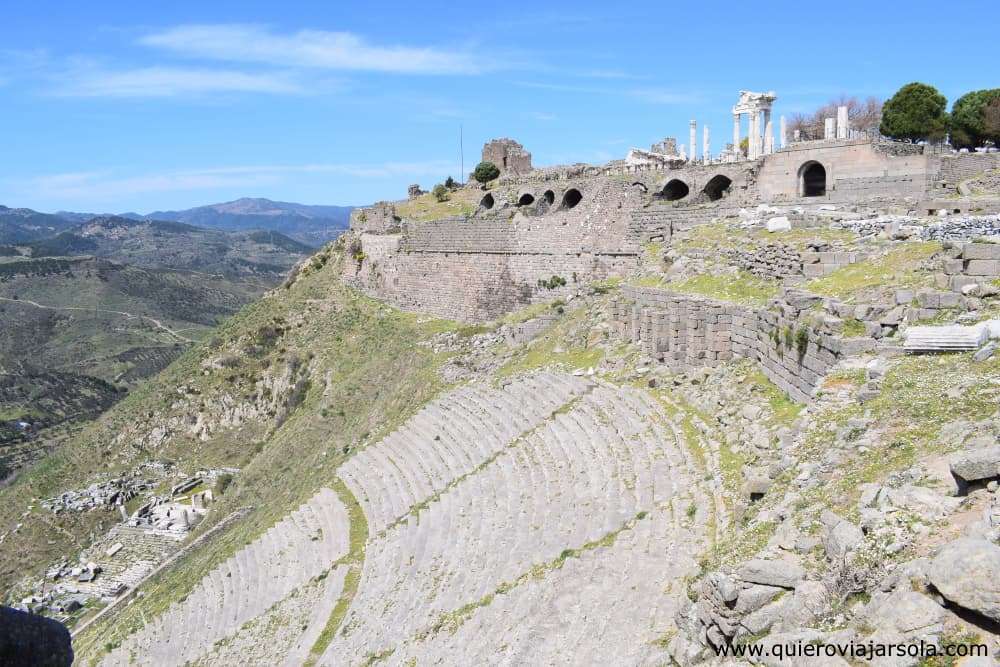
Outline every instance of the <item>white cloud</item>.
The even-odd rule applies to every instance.
[[[334,174],[363,179],[384,179],[399,176],[432,176],[436,178],[454,169],[455,165],[451,162],[440,160],[422,162],[391,162],[369,165],[357,164],[252,165],[172,171],[131,176],[120,176],[112,171],[91,171],[44,175],[12,183],[16,188],[52,199],[86,201],[114,201],[138,195],[171,192],[185,192],[226,188],[237,188],[249,191],[259,186],[280,184],[305,174]]]
[[[81,97],[170,97],[216,93],[244,93],[301,94],[308,91],[294,77],[283,73],[252,73],[224,70],[175,68],[171,67],[148,67],[113,71],[96,68],[77,69],[59,77],[64,81],[54,91],[57,95]]]
[[[304,30],[288,34],[279,34],[261,26],[232,24],[179,26],[142,37],[140,43],[187,57],[224,61],[266,64],[274,66],[421,74],[476,74],[484,68],[470,54],[427,47],[377,46],[352,33],[314,30]]]

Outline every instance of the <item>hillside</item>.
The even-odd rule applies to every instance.
[[[958,195],[899,214],[913,192],[939,194],[1000,155],[947,154],[853,140],[818,142],[807,149],[836,167],[838,189],[793,200],[796,148],[752,160],[649,169],[573,166],[520,175],[449,193],[465,214],[416,202],[384,202],[356,213],[351,230],[304,262],[284,283],[242,309],[90,424],[64,434],[59,447],[0,489],[0,582],[8,601],[66,622],[83,665],[325,664],[787,664],[780,652],[898,645],[929,651],[1000,651],[1000,354],[1000,214],[1000,192],[969,202]],[[168,336],[184,307],[165,297],[147,322]],[[47,289],[59,291],[66,258],[38,259]],[[860,155],[908,177],[852,176]],[[122,294],[142,276],[108,281]],[[920,665],[909,653],[893,664]]]
[[[72,226],[74,222],[60,216],[41,213],[25,208],[10,208],[0,205],[0,245],[24,243],[54,235]]]
[[[9,441],[36,438],[46,426],[93,417],[118,400],[124,391],[168,365],[188,345],[205,335],[214,325],[280,281],[312,249],[275,231],[231,232],[207,230],[182,223],[99,217],[55,234],[0,247],[0,320],[4,325],[0,338],[0,367],[4,367],[5,390],[0,396],[0,440]],[[31,428],[16,427],[17,420],[30,422]]]

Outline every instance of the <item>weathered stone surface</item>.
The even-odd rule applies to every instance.
[[[1000,547],[981,539],[963,538],[947,544],[931,563],[928,574],[931,583],[944,598],[959,606],[979,613],[1000,623]]]
[[[839,517],[831,512],[825,512],[823,522],[829,528],[823,540],[826,556],[832,560],[843,558],[865,539],[859,527]]]
[[[742,580],[753,583],[790,589],[795,587],[805,576],[804,570],[796,563],[789,561],[754,559],[746,563],[740,568],[738,575]]]
[[[8,607],[0,607],[0,665],[28,665],[40,667],[69,667],[73,662],[73,653],[69,632],[61,623],[44,617],[19,611]]]
[[[900,589],[888,596],[881,603],[873,604],[866,614],[871,624],[879,629],[899,632],[905,635],[916,633],[921,634],[940,632],[945,611],[929,597],[911,590]]]
[[[950,469],[953,475],[966,482],[971,482],[984,479],[989,479],[1000,476],[1000,446],[988,447],[990,448],[969,451],[956,455],[950,463]]]

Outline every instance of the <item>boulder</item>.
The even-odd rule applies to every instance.
[[[766,226],[768,232],[789,231],[791,228],[791,224],[787,216],[779,216],[768,219]]]
[[[986,540],[975,538],[962,538],[947,544],[932,561],[928,571],[929,581],[944,598],[960,607],[979,613],[995,622],[1000,622],[1000,548]]]
[[[940,634],[945,611],[929,597],[905,588],[900,588],[880,602],[872,604],[866,612],[869,622],[880,631],[898,632],[904,635]]]
[[[739,569],[738,576],[744,581],[764,585],[792,589],[804,578],[806,572],[797,564],[791,561],[754,559],[747,562]]]
[[[843,558],[865,539],[859,527],[834,515],[838,521],[823,520],[828,529],[823,541],[827,557],[831,560],[838,560]]]
[[[975,481],[992,479],[1000,476],[1000,445],[984,449],[965,451],[955,456],[950,463],[950,471],[956,479],[967,484]]]

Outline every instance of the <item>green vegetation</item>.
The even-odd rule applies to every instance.
[[[476,190],[465,188],[450,192],[445,200],[438,200],[431,192],[396,204],[396,214],[405,220],[420,222],[429,221],[454,216],[466,216],[472,214],[475,210],[482,193]]]
[[[500,171],[494,163],[487,161],[483,161],[476,166],[473,172],[473,178],[480,183],[487,183],[499,177]]]
[[[948,116],[946,112],[947,100],[935,87],[926,84],[915,82],[903,86],[883,105],[880,129],[882,134],[896,139],[916,142],[920,140],[939,141],[944,138],[948,130]]]
[[[843,320],[842,335],[848,338],[865,336],[867,332],[864,324],[861,320],[851,317]]]
[[[660,281],[645,286],[655,286],[681,293],[694,294],[745,305],[763,305],[776,296],[778,291],[778,285],[776,281],[758,278],[747,272],[741,271],[735,275],[704,274],[680,281]]]
[[[104,623],[89,630],[75,642],[80,656],[91,655],[108,641],[118,641],[185,594],[212,568],[251,541],[325,485],[337,489],[336,472],[340,464],[358,448],[390,432],[443,388],[437,369],[447,359],[416,343],[443,329],[440,322],[402,313],[353,292],[338,281],[346,250],[335,245],[323,251],[328,257],[316,263],[318,269],[302,273],[280,297],[258,301],[221,326],[212,342],[191,349],[155,379],[132,393],[100,420],[10,486],[0,489],[0,523],[25,522],[15,550],[12,541],[0,546],[0,582],[9,587],[13,577],[37,571],[59,555],[79,549],[72,540],[84,536],[109,517],[103,513],[45,515],[37,508],[28,518],[19,518],[33,498],[48,497],[63,489],[84,487],[95,473],[127,469],[150,457],[183,461],[185,468],[232,466],[242,469],[197,532],[201,533],[238,508],[252,507],[250,514],[143,586],[144,596],[115,615],[113,631]],[[202,412],[210,422],[224,406],[214,401],[227,395],[238,401],[253,401],[258,381],[272,373],[283,374],[287,366],[308,380],[298,400],[276,414],[266,412],[238,427],[218,430],[205,439],[179,433],[152,451],[141,446],[144,435],[167,419]],[[201,361],[220,357],[224,350],[234,358],[222,368],[204,375]],[[361,525],[352,518],[352,555],[358,563]],[[358,584],[359,573],[347,575],[345,594]]]
[[[813,279],[805,284],[804,288],[816,294],[849,300],[860,296],[868,290],[887,287],[898,288],[919,286],[930,278],[930,271],[921,268],[920,264],[940,250],[940,244],[936,242],[916,242],[902,244],[883,255],[845,266],[825,276]]]
[[[538,279],[537,283],[539,287],[551,290],[560,287],[565,286],[567,283],[566,279],[560,276],[554,275],[547,279]]]
[[[555,365],[571,370],[597,367],[604,356],[604,349],[589,338],[590,330],[585,326],[589,309],[585,306],[580,306],[566,312],[549,329],[540,335],[523,351],[518,354],[497,372],[500,377],[505,377],[536,368]]]
[[[449,189],[443,184],[438,183],[434,186],[431,192],[432,195],[437,202],[446,202],[449,198]]]
[[[991,106],[1000,102],[1000,88],[973,91],[964,95],[954,102],[951,115],[951,134],[950,139],[953,146],[957,148],[973,148],[981,146],[988,141],[996,144],[1000,143],[1000,128],[993,126],[989,113]]]

